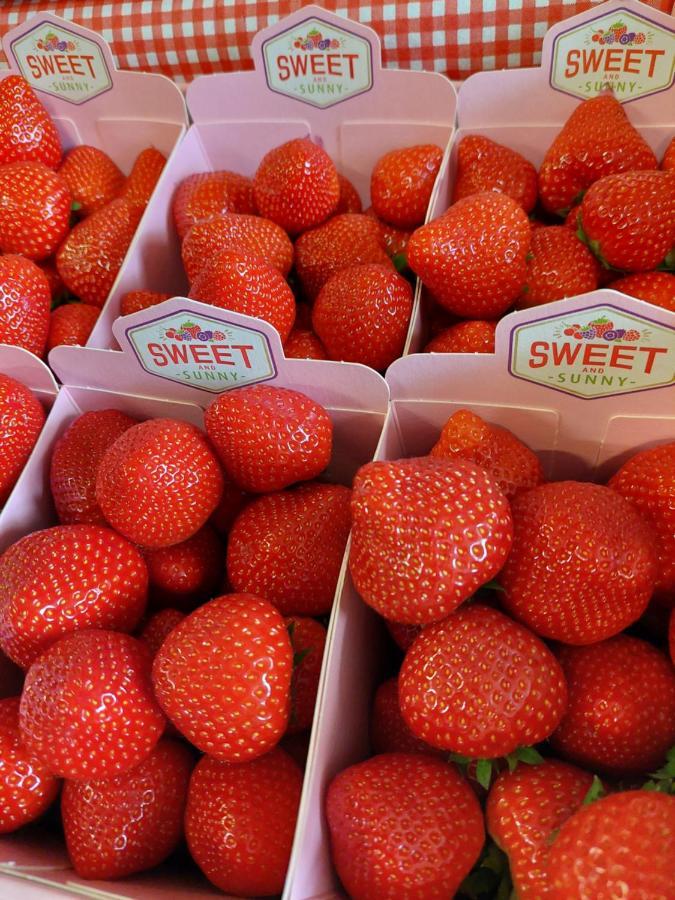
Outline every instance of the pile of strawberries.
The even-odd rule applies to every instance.
[[[41,403],[32,391],[16,379],[8,375],[0,373],[0,510],[4,506],[34,447],[45,421],[45,412]]]
[[[141,151],[127,177],[101,149],[79,145],[64,154],[56,126],[25,80],[13,74],[0,80],[0,288],[0,343],[22,346],[41,357],[58,344],[85,344],[120,268],[138,224],[166,161],[164,156],[153,147]]]
[[[326,635],[323,619],[330,611],[350,527],[350,488],[322,480],[333,450],[333,424],[326,409],[302,393],[272,386],[252,386],[219,396],[205,412],[205,432],[189,422],[166,418],[139,421],[116,409],[87,412],[72,420],[54,445],[50,463],[51,494],[59,524],[31,533],[9,546],[0,559],[0,697],[0,777],[0,833],[11,832],[45,814],[61,790],[61,817],[69,856],[80,877],[113,880],[161,863],[185,838],[193,858],[213,884],[236,896],[265,896],[281,893],[290,854]]]
[[[509,897],[509,873],[516,896],[526,898],[671,897],[675,881],[675,609],[675,464],[675,442],[636,452],[605,485],[572,481],[546,482],[539,458],[509,430],[491,425],[467,409],[451,415],[428,456],[367,464],[358,473],[353,484],[350,573],[363,600],[385,618],[390,634],[404,654],[398,674],[382,683],[375,694],[371,720],[372,758],[340,772],[328,789],[326,806],[334,863],[348,895],[356,900],[384,897]]]

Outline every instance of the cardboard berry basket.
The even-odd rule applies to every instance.
[[[434,143],[445,149],[454,128],[456,95],[452,84],[439,73],[382,69],[379,37],[370,28],[333,14],[316,6],[305,7],[256,35],[251,46],[256,70],[199,77],[187,87],[187,102],[193,124],[164,172],[161,186],[149,206],[117,282],[87,344],[99,348],[112,347],[112,323],[119,314],[121,296],[132,289],[181,294],[188,289],[170,205],[177,185],[191,174],[226,169],[252,177],[266,152],[285,141],[308,135],[328,151],[339,171],[353,182],[367,208],[369,201],[370,174],[376,160],[387,151],[418,143]]]
[[[547,480],[575,479],[605,482],[632,453],[675,438],[675,313],[607,289],[508,315],[497,325],[495,354],[413,354],[393,362],[386,375],[392,399],[375,460],[391,460],[428,454],[448,418],[458,409],[468,408],[491,423],[508,428],[540,456]],[[375,688],[382,679],[387,655],[383,620],[364,603],[355,590],[345,562],[333,615],[333,625],[327,646],[297,832],[285,898],[289,900],[321,900],[343,897],[331,860],[323,805],[327,786],[337,772],[371,755],[369,740],[370,706]],[[602,318],[602,335],[592,334],[593,322]]]
[[[675,19],[636,0],[610,0],[551,27],[544,38],[541,67],[476,73],[463,82],[459,91],[457,125],[449,153],[443,163],[431,199],[428,220],[437,218],[451,205],[456,172],[458,143],[467,135],[481,135],[518,151],[538,169],[548,148],[580,101],[595,96],[609,87],[624,105],[628,117],[660,159],[675,130],[675,70],[672,63],[675,52]],[[429,341],[429,303],[419,285],[405,353],[418,352]],[[626,33],[616,39],[611,26],[619,21],[626,25]]]
[[[40,438],[5,511],[0,540],[0,551],[28,532],[56,524],[49,491],[49,467],[53,444],[77,416],[86,411],[113,408],[140,418],[166,416],[181,419],[203,427],[203,410],[218,393],[241,385],[262,382],[300,390],[327,407],[334,425],[334,454],[324,478],[349,485],[356,470],[374,455],[388,407],[388,390],[384,379],[368,367],[337,362],[284,359],[277,330],[261,321],[176,297],[156,307],[117,320],[114,332],[123,352],[74,347],[57,347],[50,355],[50,363],[63,384]],[[87,882],[77,878],[70,867],[61,838],[38,824],[0,839],[0,897],[58,896],[57,888],[91,897],[118,897],[140,899],[222,896],[193,867],[187,875],[184,867],[167,867],[117,882]],[[197,332],[190,342],[180,337],[188,323]]]

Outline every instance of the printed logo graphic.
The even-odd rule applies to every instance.
[[[25,33],[11,44],[11,50],[21,73],[35,89],[61,98],[76,104],[80,104],[112,88],[112,78],[102,48],[94,41],[64,27],[55,27],[49,23],[43,23]]]
[[[239,326],[208,316],[196,317],[186,311],[179,311],[128,329],[126,335],[143,369],[151,374],[217,394],[232,387],[268,380],[276,375],[276,369],[267,337],[263,332]]]
[[[263,57],[268,86],[273,91],[287,95],[319,108],[326,108],[369,90],[373,83],[371,46],[368,40],[347,30],[316,18],[312,18],[275,36],[263,43]]]
[[[511,333],[509,371],[516,377],[586,399],[592,399],[652,389],[673,383],[675,379],[675,329],[611,306],[602,306],[578,311],[570,315],[545,318],[518,326]]]
[[[560,33],[554,38],[550,79],[552,87],[574,96],[589,98],[610,87],[619,101],[625,102],[668,89],[672,84],[675,71],[672,48],[675,32],[627,9],[616,10]]]

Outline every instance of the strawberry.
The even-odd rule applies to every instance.
[[[595,290],[599,285],[600,267],[593,255],[572,230],[564,225],[534,228],[527,263],[526,282],[516,303],[518,309],[528,308]]]
[[[559,724],[566,708],[567,691],[562,669],[544,643],[528,630],[498,611],[481,604],[473,604],[458,610],[446,619],[423,630],[406,654],[399,677],[399,700],[403,717],[413,734],[434,746],[470,757],[489,758],[505,756],[519,748],[540,742],[549,736]]]
[[[205,523],[220,501],[223,485],[223,477],[217,461],[202,431],[189,423],[166,418],[159,418],[137,424],[126,430],[103,454],[96,477],[95,496],[106,521],[131,540],[147,548],[155,549],[179,543],[193,536]]]
[[[192,175],[182,181],[175,191],[172,203],[172,215],[179,239],[183,240],[193,225],[227,213],[255,214],[256,210],[251,179],[230,171],[217,171],[209,173],[200,173]]]
[[[210,523],[223,538],[228,534],[238,514],[251,498],[228,477],[224,477],[223,495],[220,502],[214,511],[210,519]]]
[[[359,194],[351,181],[344,176],[338,173],[339,191],[339,197],[338,204],[334,211],[336,215],[346,213],[361,213],[363,209],[362,203]]]
[[[477,466],[465,461],[423,457],[389,462],[373,462],[362,467],[355,477],[352,498],[352,531],[349,565],[354,584],[364,601],[386,618],[406,624],[424,624],[444,618],[499,572],[509,552],[512,536],[511,516],[508,502],[493,478]]]
[[[397,897],[413,900],[454,897],[460,884],[478,859],[484,840],[483,814],[473,791],[454,767],[438,759],[422,755],[392,753],[377,756],[343,770],[330,782],[326,798],[326,816],[329,828],[333,863],[348,895],[355,900]]]
[[[42,406],[36,396],[22,383],[7,375],[0,373],[0,507],[5,503],[33,449],[45,421],[45,414]]]
[[[151,307],[163,302],[173,296],[168,293],[155,292],[140,290],[127,292],[121,297],[120,306],[120,315],[125,316]]]
[[[257,498],[240,513],[229,535],[227,554],[227,572],[229,580],[236,591],[253,593],[264,597],[277,607],[283,615],[317,616],[330,613],[350,527],[350,489],[339,485],[322,484],[311,482],[286,492],[276,493]]]
[[[289,141],[269,151],[261,161],[253,180],[255,203],[261,215],[274,221],[288,232],[294,235],[318,225],[336,211],[339,200],[340,186],[337,170],[327,153],[307,137]]]
[[[316,228],[306,232],[297,239],[295,246],[295,259],[296,271],[306,298],[312,302],[330,277],[345,267],[365,263],[375,263],[391,268],[391,262],[383,246],[383,239],[377,222],[370,217],[359,214],[344,214],[335,216]]]
[[[304,329],[294,326],[283,346],[284,354],[285,358],[308,359],[320,359],[324,360],[328,359],[327,353],[321,342],[314,332],[310,329]]]
[[[10,546],[0,558],[0,594],[3,600],[0,610],[0,644],[7,655],[24,668],[30,666],[43,651],[68,632],[94,627],[130,631],[134,629],[145,610],[148,585],[147,568],[138,550],[124,538],[108,529],[95,525],[59,525],[29,534]]]
[[[232,213],[212,217],[207,221],[195,224],[188,232],[183,241],[181,253],[186,273],[190,284],[194,281],[207,263],[222,250],[229,250],[258,257],[280,272],[283,277],[287,276],[293,263],[293,245],[282,228],[270,220],[258,216]]]
[[[316,299],[312,316],[312,325],[331,359],[361,363],[382,372],[396,359],[402,355],[413,306],[413,293],[409,282],[388,265],[376,264],[362,264],[347,267],[339,271],[326,282]]]
[[[670,255],[675,255],[675,172],[639,171],[610,175],[595,182],[585,194],[581,206],[580,225],[591,249],[607,265],[628,271],[646,272],[657,267]]]
[[[40,162],[17,162],[0,166],[0,193],[2,200],[0,207],[0,248],[4,254],[19,254],[33,260],[44,260],[54,252],[68,232],[72,199],[67,183],[60,174],[54,172]]]
[[[42,271],[32,262],[20,256],[12,255],[0,256],[0,343],[22,347],[41,357],[46,347],[50,322],[50,313],[51,299],[48,281]]]
[[[191,610],[199,603],[211,598],[221,579],[224,559],[224,548],[214,529],[210,525],[205,525],[186,541],[167,547],[143,551],[149,574],[151,600],[155,606],[169,606],[182,610]]]
[[[424,348],[424,352],[451,353],[495,353],[495,342],[496,322],[481,320],[467,320],[453,325],[438,333]]]
[[[138,155],[124,184],[120,196],[128,201],[129,206],[134,209],[139,218],[147,205],[152,195],[166,163],[166,157],[156,149],[151,147],[145,149]]]
[[[185,821],[185,829],[188,846],[194,859],[209,880],[228,895],[251,897],[280,895],[283,891],[295,830],[303,778],[301,769],[289,755],[278,747],[262,757],[246,763],[232,764],[204,756],[196,766],[190,783]]]
[[[294,665],[291,689],[291,710],[287,734],[294,734],[310,729],[312,725],[327,635],[325,627],[312,618],[295,616],[286,619],[286,625],[289,633],[294,654]]]
[[[675,797],[654,792],[635,790],[609,795],[589,805],[583,806],[564,823],[549,852],[547,868],[551,900],[568,900],[591,897],[595,900],[611,900],[618,897],[652,900],[671,898],[675,874]]]
[[[47,353],[56,346],[67,345],[85,346],[101,311],[99,307],[84,303],[74,302],[57,307],[50,315],[50,325],[47,343]]]
[[[327,411],[318,403],[298,391],[267,385],[252,385],[222,394],[211,403],[204,416],[207,433],[228,475],[243,490],[255,493],[265,493],[279,490],[296,482],[313,479],[323,472],[331,459],[333,426]]]
[[[398,678],[392,677],[380,684],[376,691],[371,714],[370,729],[371,746],[375,754],[388,753],[414,753],[437,754],[437,750],[418,738],[410,731],[401,714],[398,695]]]
[[[551,759],[536,765],[520,765],[513,771],[504,771],[498,776],[489,792],[486,809],[486,824],[491,837],[508,856],[511,875],[515,889],[520,900],[542,900],[549,897],[546,861],[552,836],[575,811],[580,808],[593,782],[593,775],[566,763]]]
[[[511,500],[514,528],[513,547],[499,578],[506,592],[499,596],[506,609],[540,636],[573,644],[593,643],[615,635],[639,618],[648,604],[657,576],[657,563],[654,534],[630,503],[607,487],[569,480],[540,486],[517,495]]]
[[[370,188],[372,207],[378,217],[388,223],[400,229],[413,229],[423,223],[443,156],[441,148],[432,144],[422,144],[395,150],[385,154],[375,163],[371,175]]]
[[[453,194],[453,202],[478,193],[494,191],[506,194],[519,204],[529,214],[535,206],[537,195],[537,172],[534,166],[520,154],[510,148],[479,135],[467,135],[460,140],[457,150],[457,172]]]
[[[74,148],[67,153],[58,171],[68,186],[74,202],[79,205],[78,214],[84,218],[106,205],[119,195],[123,187],[125,179],[123,174],[106,153],[92,146],[82,145]]]
[[[539,171],[538,180],[540,198],[546,210],[564,217],[571,206],[579,202],[580,195],[601,177],[619,172],[657,168],[657,160],[652,150],[628,119],[624,108],[611,93],[605,93],[582,102],[575,109],[546,153]]]
[[[169,633],[156,656],[153,665],[153,680],[156,696],[172,723],[199,749],[218,759],[233,762],[244,762],[267,753],[278,741],[286,729],[290,708],[290,690],[293,662],[293,650],[284,621],[276,609],[267,601],[248,594],[230,594],[215,598],[190,614]]]
[[[410,230],[399,229],[389,224],[378,218],[371,206],[365,210],[365,214],[371,217],[378,223],[385,250],[390,257],[405,253],[412,231]]]
[[[443,427],[439,439],[430,452],[430,456],[451,459],[461,458],[476,463],[495,479],[501,491],[508,497],[512,497],[520,490],[534,487],[545,480],[542,466],[537,456],[509,430],[486,422],[470,410],[460,409],[451,416]]]
[[[675,742],[675,674],[669,658],[646,642],[626,635],[620,635],[611,639],[583,647],[561,647],[557,653],[569,688],[569,702],[567,711],[550,741],[558,754],[588,768],[616,777],[645,774],[663,764],[668,750]]]
[[[59,249],[56,257],[57,269],[67,288],[83,302],[102,308],[106,300],[121,266],[138,224],[140,213],[123,199],[115,199],[75,226]]]
[[[651,525],[656,536],[656,546],[658,557],[658,571],[656,589],[658,598],[675,600],[675,441],[641,451],[630,458],[609,481],[609,487],[616,491],[629,501]]]
[[[29,751],[47,763],[53,773],[72,780],[85,781],[109,778],[133,768],[149,756],[164,730],[165,719],[153,696],[150,675],[150,653],[144,645],[129,635],[107,630],[86,630],[67,634],[44,652],[28,671],[20,706],[20,726],[23,743]]]
[[[506,195],[492,192],[473,195],[457,202],[440,218],[416,230],[408,243],[407,254],[409,266],[433,293],[437,302],[450,312],[463,317],[485,319],[499,316],[509,308],[520,294],[527,277],[526,259],[531,239],[531,228],[525,212],[516,202]]]
[[[9,833],[38,818],[49,808],[58,795],[59,783],[46,766],[22,745],[19,727],[19,696],[0,700],[0,834]]]
[[[276,328],[283,343],[289,335],[295,316],[295,300],[293,294],[280,272],[260,258],[233,250],[224,250],[216,255],[201,271],[191,286],[188,296],[199,301],[261,319],[268,322]]]
[[[142,629],[138,635],[138,639],[144,643],[150,649],[153,660],[166,638],[177,625],[185,618],[186,614],[176,609],[168,608],[164,608],[150,617],[145,623]]]
[[[37,265],[46,277],[49,285],[52,301],[60,300],[61,296],[65,291],[65,287],[56,268],[55,262],[53,258],[37,262]]]
[[[649,302],[675,312],[675,274],[660,271],[656,272],[635,273],[608,283],[608,287],[626,294]]]
[[[163,861],[177,846],[182,836],[187,793],[193,762],[190,750],[176,741],[163,739],[155,746],[150,755],[130,771],[104,780],[67,781],[64,787],[61,804],[63,826],[69,858],[78,876],[88,879],[116,879],[154,867]]]
[[[673,137],[667,147],[661,162],[661,170],[675,170],[675,137]]]
[[[407,651],[421,631],[422,626],[418,625],[407,625],[385,620],[386,627],[392,639],[401,650]]]
[[[62,154],[61,142],[54,122],[25,79],[17,75],[8,75],[0,80],[0,164],[28,160],[40,162],[51,168],[55,168],[59,165]]]

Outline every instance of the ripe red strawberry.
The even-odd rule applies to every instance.
[[[337,170],[327,153],[308,138],[290,140],[265,154],[253,179],[255,203],[261,215],[272,220],[293,235],[314,227],[334,213],[339,202],[340,186]]]
[[[661,169],[666,170],[675,170],[675,137],[673,137],[667,147],[661,162]]]
[[[44,423],[45,415],[43,408],[36,396],[22,383],[7,375],[0,373],[0,507],[5,503],[30,455]]]
[[[55,124],[25,79],[17,75],[8,75],[0,80],[0,164],[29,160],[37,161],[55,169],[60,163],[62,153],[61,142]]]
[[[511,502],[514,528],[513,547],[499,578],[506,592],[499,597],[507,610],[541,636],[574,644],[594,643],[616,634],[638,619],[645,609],[653,591],[657,575],[657,563],[654,533],[630,503],[608,488],[588,483],[566,481],[541,485],[529,491],[519,493]]]
[[[562,669],[546,645],[527,629],[495,610],[479,603],[458,610],[446,619],[423,630],[406,654],[399,677],[399,700],[404,720],[416,736],[434,746],[470,757],[491,758],[506,756],[520,747],[533,745],[547,738],[559,724],[567,705],[567,691]]]
[[[129,205],[134,209],[140,218],[152,195],[166,163],[166,157],[156,149],[151,147],[143,150],[137,157],[122,189],[120,196],[128,201]]]
[[[119,195],[123,187],[125,179],[123,174],[109,156],[101,150],[91,146],[81,145],[74,148],[67,153],[58,171],[67,184],[74,202],[79,204],[78,214],[83,218],[100,209]]]
[[[46,766],[22,745],[19,727],[19,696],[0,700],[0,834],[9,833],[38,818],[49,808],[58,795],[59,783]]]
[[[196,766],[190,783],[185,821],[186,838],[193,858],[210,881],[227,894],[246,897],[280,895],[283,890],[294,836],[303,778],[301,769],[289,755],[278,747],[262,757],[246,763],[232,764],[204,756]]]
[[[56,443],[52,454],[50,476],[51,491],[59,521],[64,524],[77,524],[84,523],[105,525],[105,520],[95,498],[95,481],[100,462],[105,452],[121,434],[138,421],[117,410],[109,409],[84,413],[72,422]]]
[[[481,320],[468,320],[451,326],[437,334],[424,348],[424,352],[451,353],[495,353],[495,340],[496,322]]]
[[[45,350],[49,331],[51,298],[48,281],[43,272],[31,261],[16,255],[0,255],[0,343],[22,347],[41,357]]]
[[[589,245],[600,259],[614,268],[637,272],[646,272],[659,266],[670,254],[675,256],[675,172],[644,171],[623,173],[607,176],[594,183],[585,194],[581,206],[580,223]]]
[[[675,874],[675,797],[655,792],[637,790],[612,794],[581,808],[564,823],[549,852],[547,869],[551,900],[591,897],[595,900],[612,900],[616,897],[654,899],[671,897]]]
[[[132,770],[108,779],[65,783],[61,804],[63,826],[69,858],[78,876],[88,879],[116,879],[154,867],[163,861],[177,846],[182,836],[184,814],[193,760],[189,748],[175,741],[162,739],[149,756]]]
[[[283,615],[317,616],[330,612],[350,528],[350,489],[339,485],[308,483],[286,492],[267,495],[256,499],[241,512],[229,535],[227,554],[227,573],[234,590],[263,596],[278,608]]]
[[[651,525],[656,537],[656,548],[658,556],[657,595],[661,598],[675,600],[675,441],[639,452],[630,458],[609,481],[609,486],[628,500]]]
[[[116,199],[100,209],[75,226],[59,249],[56,257],[57,269],[67,288],[83,302],[102,307],[106,300],[121,266],[139,221],[140,213],[123,199]]]
[[[582,804],[593,782],[591,774],[566,763],[550,759],[536,765],[520,765],[513,771],[502,771],[489,792],[486,809],[486,822],[489,833],[495,842],[508,856],[510,872],[517,895],[522,900],[542,900],[549,897],[546,863],[552,837],[561,826]]]
[[[95,494],[97,502],[107,522],[131,540],[147,548],[169,547],[193,536],[206,522],[220,501],[223,485],[223,477],[217,461],[203,433],[192,424],[167,418],[159,418],[137,424],[126,430],[103,454],[96,478]]]
[[[47,353],[56,346],[67,345],[85,346],[101,311],[99,307],[77,302],[73,302],[58,307],[50,314],[50,325],[47,344]]]
[[[74,780],[85,781],[109,778],[133,768],[149,756],[164,730],[165,719],[153,695],[150,674],[150,654],[145,645],[129,635],[107,630],[85,630],[66,635],[42,654],[28,671],[20,706],[20,724],[22,740],[29,751],[47,763],[51,771],[60,776]]]
[[[0,558],[0,643],[4,652],[25,669],[48,647],[68,632],[93,627],[129,631],[134,629],[145,610],[148,585],[147,568],[138,550],[125,539],[109,529],[94,525],[59,525],[29,534],[9,547]]]
[[[268,322],[276,328],[283,343],[290,333],[295,317],[295,298],[280,272],[261,259],[232,249],[219,252],[202,270],[191,286],[188,297],[199,301],[261,319]]]
[[[313,301],[330,277],[345,267],[365,263],[376,263],[391,268],[392,264],[384,249],[382,235],[378,224],[373,218],[359,214],[341,214],[333,217],[318,227],[301,235],[295,243],[295,260],[296,270],[306,299]]]
[[[473,791],[453,766],[429,756],[393,753],[378,756],[344,770],[333,779],[326,795],[326,815],[329,827],[333,862],[348,895],[355,900],[396,897],[417,900],[454,897],[458,887],[478,859],[484,840],[483,814]]]
[[[546,153],[539,171],[539,188],[540,198],[546,210],[565,216],[569,208],[579,201],[580,195],[599,179],[610,174],[633,170],[656,169],[658,164],[653,151],[628,119],[624,108],[611,93],[605,93],[585,101],[578,105]]]
[[[325,627],[312,618],[298,616],[285,619],[294,653],[294,665],[291,689],[291,710],[287,734],[294,734],[310,729],[312,725],[327,634]]]
[[[251,498],[243,491],[228,477],[224,477],[223,495],[219,504],[214,511],[210,519],[210,523],[223,538],[228,534],[236,518],[241,510]]]
[[[401,714],[398,695],[398,680],[396,676],[381,683],[376,691],[371,714],[370,729],[371,746],[374,754],[389,753],[414,753],[437,754],[439,751],[418,738],[410,731]]]
[[[344,176],[338,173],[339,191],[339,197],[338,204],[335,210],[335,214],[352,213],[361,213],[363,208],[360,196],[351,181]]]
[[[248,594],[230,594],[215,598],[192,613],[171,631],[156,656],[153,665],[153,682],[157,698],[171,721],[196,747],[218,759],[234,762],[244,762],[267,753],[279,740],[286,729],[290,710],[290,689],[293,664],[293,651],[284,620],[275,608],[265,600]]]
[[[140,290],[125,293],[121,298],[120,307],[120,315],[125,316],[146,309],[163,302],[173,296],[168,293],[155,292]]]
[[[389,266],[378,264],[362,264],[347,267],[339,271],[326,282],[316,299],[312,316],[312,325],[331,359],[361,363],[383,372],[403,351],[413,305],[413,293],[409,282]]]
[[[53,301],[57,300],[65,291],[65,287],[56,269],[54,258],[49,259],[37,262],[37,265],[46,277],[49,285],[51,296]]]
[[[222,578],[225,554],[223,545],[212,527],[206,524],[186,541],[171,546],[142,552],[148,567],[151,601],[155,607],[169,606],[182,610],[191,610],[199,603],[211,599]]]
[[[56,173],[40,162],[17,162],[0,166],[0,193],[2,200],[0,207],[0,248],[4,254],[19,254],[33,260],[42,260],[54,253],[68,232],[72,199],[67,183],[60,174]]]
[[[537,197],[537,172],[534,166],[520,154],[509,148],[480,135],[467,135],[460,140],[457,150],[457,172],[453,194],[453,202],[474,194],[490,191],[501,192],[511,197],[528,213],[533,210]]]
[[[401,650],[407,651],[421,631],[422,626],[418,625],[407,625],[385,620],[386,627],[392,639]]]
[[[283,350],[285,358],[308,359],[329,359],[326,351],[321,342],[314,332],[310,329],[304,329],[294,326],[284,344]]]
[[[527,263],[526,282],[516,304],[517,309],[529,308],[594,290],[600,285],[600,265],[589,250],[571,229],[564,225],[534,228]]]
[[[488,423],[470,410],[462,409],[452,414],[442,429],[439,439],[430,452],[430,456],[449,459],[462,458],[475,463],[490,474],[507,497],[512,497],[520,490],[534,487],[545,480],[542,466],[536,454],[507,429]]]
[[[399,229],[394,226],[379,219],[371,206],[365,210],[365,214],[373,218],[378,224],[386,252],[391,257],[405,253],[412,231],[410,230]]]
[[[179,238],[181,242],[193,225],[227,213],[256,214],[252,180],[231,171],[217,171],[215,172],[194,174],[183,180],[175,191],[172,203],[172,214]]]
[[[298,391],[266,385],[252,385],[222,394],[206,409],[204,420],[207,433],[228,475],[243,490],[254,493],[264,493],[280,490],[296,482],[313,479],[323,472],[330,460],[332,449],[332,422],[327,412],[320,404]]]
[[[636,297],[675,312],[675,274],[659,271],[632,274],[611,282],[608,287],[628,295]]]
[[[407,255],[409,266],[433,293],[437,302],[450,312],[466,318],[489,319],[500,315],[510,307],[519,295],[527,278],[526,260],[531,238],[531,228],[525,212],[516,202],[506,195],[492,192],[473,195],[457,202],[441,217],[414,232],[408,244]]]
[[[424,222],[431,195],[443,156],[441,148],[432,144],[422,144],[395,150],[385,154],[376,162],[371,175],[370,189],[372,206],[377,216],[386,222],[400,229],[413,229]]]
[[[168,608],[164,608],[150,617],[146,622],[138,636],[139,640],[146,644],[150,650],[153,660],[169,633],[185,618],[185,613],[176,609]]]
[[[293,263],[293,245],[284,230],[272,221],[258,216],[232,213],[212,217],[208,220],[194,225],[185,236],[182,246],[182,259],[189,282],[193,282],[208,262],[222,250],[229,250],[263,259],[266,263],[279,271],[283,277],[287,276]]]
[[[561,647],[557,653],[569,688],[569,705],[561,722],[551,739],[552,745],[559,754],[587,768],[616,777],[645,774],[661,765],[669,748],[675,743],[675,673],[669,659],[647,642],[625,635],[620,635],[609,640],[582,647]]]
[[[499,572],[511,548],[512,526],[508,501],[493,478],[477,466],[463,460],[448,460],[423,457],[389,462],[373,462],[362,467],[355,477],[352,498],[352,532],[349,565],[354,584],[365,602],[386,618],[406,624],[424,624],[442,619]]]

